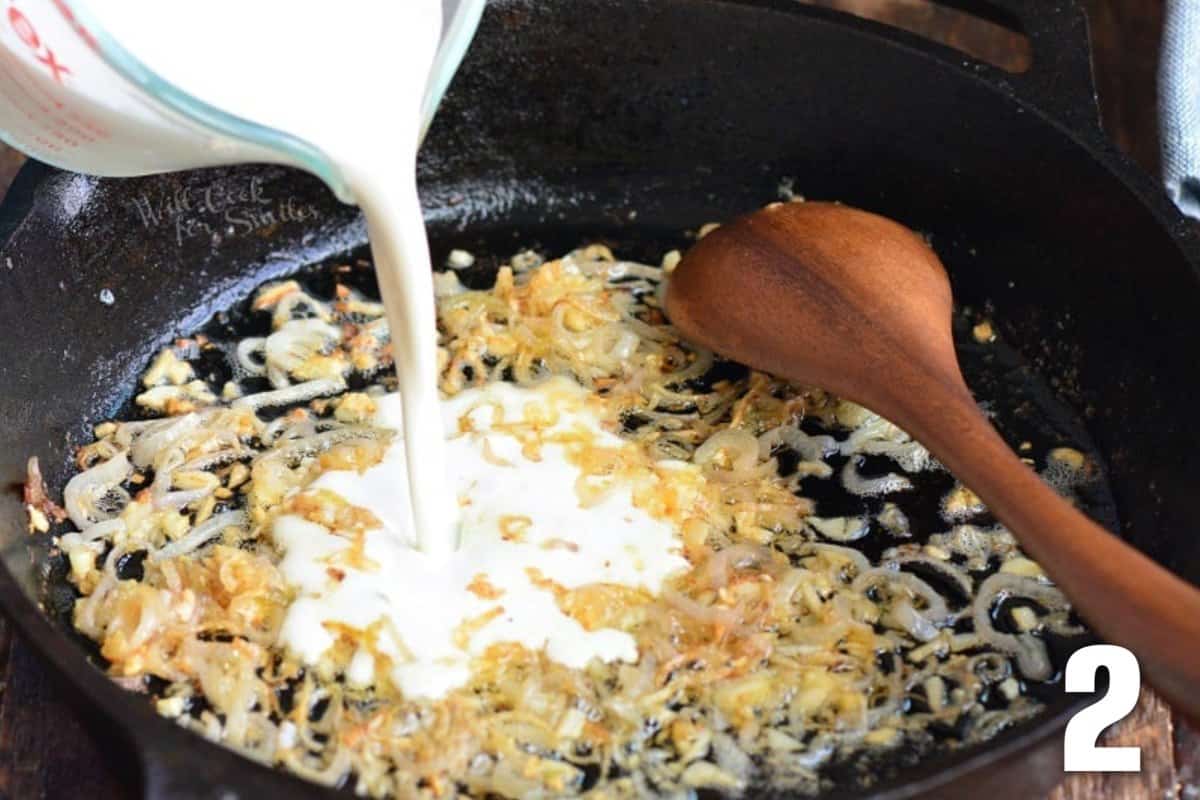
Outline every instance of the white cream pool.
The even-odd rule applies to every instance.
[[[632,661],[638,657],[635,642],[627,633],[606,629],[589,631],[561,611],[543,577],[568,590],[601,582],[658,591],[666,577],[687,567],[673,523],[655,518],[634,504],[634,490],[661,479],[661,468],[635,471],[610,487],[598,502],[582,508],[576,486],[582,471],[568,459],[565,444],[549,443],[527,449],[511,423],[536,419],[545,434],[575,433],[606,449],[635,447],[603,429],[587,404],[588,392],[570,381],[556,379],[531,389],[501,383],[465,392],[442,404],[448,443],[449,482],[462,510],[462,546],[447,560],[430,558],[416,548],[406,490],[406,462],[402,437],[397,436],[382,462],[365,472],[327,472],[309,489],[326,489],[373,513],[383,526],[366,534],[364,568],[330,567],[330,557],[353,546],[350,540],[304,518],[284,515],[273,524],[273,538],[284,554],[280,569],[298,594],[285,619],[280,639],[307,664],[317,664],[334,644],[339,626],[375,633],[372,646],[359,648],[346,674],[350,685],[367,686],[375,683],[379,666],[391,664],[391,681],[409,697],[437,698],[469,680],[471,660],[496,643],[514,643],[545,651],[550,658],[570,667],[581,667],[593,658]],[[377,424],[398,429],[402,423],[399,396],[389,395],[378,399]],[[694,469],[680,462],[672,470]]]

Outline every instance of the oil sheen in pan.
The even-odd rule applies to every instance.
[[[979,342],[971,330],[984,317],[964,308],[955,314],[954,333],[968,383],[992,416],[992,420],[1012,447],[1029,442],[1028,452],[1043,458],[1051,448],[1066,445],[1082,451],[1093,465],[1102,463],[1079,416],[1055,397],[1049,385],[1026,364],[1018,353],[1001,341]],[[502,231],[480,238],[434,244],[435,264],[443,263],[451,247],[466,248],[476,256],[475,265],[458,273],[464,284],[477,289],[492,286],[496,270],[521,245],[542,253],[562,253],[582,244],[601,240],[621,255],[656,264],[664,251],[687,245],[673,233],[630,238],[628,234],[597,238],[594,226],[590,231],[559,228],[535,234]],[[901,508],[911,523],[912,539],[898,540],[873,523],[870,533],[852,545],[873,560],[898,543],[923,543],[931,534],[947,530],[951,525],[942,517],[941,502],[956,483],[946,471],[927,471],[908,475],[914,490],[887,497]],[[932,748],[900,747],[880,756],[857,757],[825,766],[821,773],[831,786],[841,789],[884,783],[918,762],[936,763],[938,753],[950,747],[937,743]],[[336,282],[346,284],[373,298],[379,296],[365,250],[302,270],[296,277],[316,296],[331,296]],[[819,516],[868,515],[873,518],[883,507],[884,498],[859,497],[846,491],[836,479],[807,478],[802,487],[804,495],[816,501]],[[202,331],[214,340],[228,340],[268,334],[266,316],[249,314],[246,301],[212,319]],[[1050,635],[1047,640],[1056,675],[1046,683],[1024,682],[1023,691],[1051,705],[1062,696],[1057,676],[1070,652],[1087,641],[1082,638],[1063,640]],[[1115,505],[1102,475],[1078,492],[1084,509],[1106,526],[1115,524]],[[47,589],[47,608],[70,627],[70,611],[75,595],[62,564],[54,564]],[[197,373],[217,385],[232,377],[226,360],[214,349],[194,361]],[[893,470],[894,464],[869,458],[860,465],[860,472],[867,478]],[[121,566],[126,578],[140,577],[140,561],[132,556]],[[118,417],[131,418],[138,414],[130,399]],[[985,527],[995,522],[987,515],[974,516],[970,522]],[[835,455],[828,460],[836,475],[846,459]],[[724,364],[716,368],[727,374],[743,370],[738,365]],[[935,741],[948,742],[951,731],[934,731]],[[77,636],[94,657],[98,657],[95,644]],[[1004,606],[997,611],[997,627],[1004,630]],[[350,380],[352,390],[364,387],[361,378]],[[1044,459],[1033,465],[1038,471],[1047,468]],[[781,458],[783,470],[788,469],[787,458]],[[810,433],[826,432],[814,426]]]

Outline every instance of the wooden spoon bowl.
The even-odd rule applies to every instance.
[[[874,410],[914,436],[980,498],[1042,566],[1092,628],[1109,641],[1129,648],[1138,658],[1148,681],[1192,720],[1200,719],[1200,592],[1089,519],[1051,489],[1010,450],[978,408],[962,376],[951,336],[952,295],[945,269],[932,249],[916,233],[886,218],[839,204],[799,202],[773,205],[716,229],[693,246],[674,271],[665,296],[668,316],[686,338],[750,366],[827,390]]]

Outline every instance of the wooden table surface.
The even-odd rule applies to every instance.
[[[106,730],[49,672],[40,659],[0,617],[0,800],[67,797],[132,798],[139,794],[138,768],[114,731]],[[1105,126],[1112,138],[1147,170],[1156,175],[1159,163],[1154,101],[1154,85],[1163,0],[1084,0],[1091,22],[1097,81]],[[1141,746],[1143,770],[1140,774],[1112,775],[1079,774],[1065,777],[1049,800],[1080,800],[1098,798],[1121,800],[1200,800],[1200,735],[1176,717],[1151,690],[1144,689],[1137,710],[1107,733],[1105,743]],[[938,38],[988,60],[1019,65],[1025,58],[1016,39],[990,26],[982,26],[920,0],[804,0],[875,17]],[[0,145],[0,194],[7,188],[23,158]]]

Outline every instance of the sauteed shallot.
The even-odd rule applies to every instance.
[[[67,487],[65,505],[76,530],[57,538],[78,589],[75,626],[97,642],[113,676],[151,691],[160,713],[254,759],[371,796],[681,796],[701,787],[735,794],[757,783],[810,793],[828,784],[827,767],[903,749],[918,751],[977,742],[1038,711],[1039,701],[1026,689],[1054,673],[1044,635],[1077,635],[1064,599],[1002,529],[986,526],[986,511],[959,498],[941,533],[915,540],[909,501],[915,487],[945,474],[919,443],[864,408],[720,360],[679,340],[661,312],[660,299],[675,253],[660,268],[620,260],[599,244],[550,261],[524,253],[500,268],[488,290],[468,289],[454,271],[437,276],[442,393],[448,400],[504,382],[531,390],[564,380],[584,396],[599,428],[564,439],[552,418],[504,421],[520,447],[507,455],[488,443],[482,459],[499,471],[557,441],[577,476],[573,501],[583,508],[621,494],[639,514],[666,526],[678,567],[644,586],[614,581],[565,586],[562,575],[529,572],[529,581],[574,625],[624,636],[635,652],[572,666],[540,649],[503,639],[473,651],[468,643],[492,618],[461,629],[465,667],[460,680],[435,697],[407,694],[391,669],[417,656],[381,642],[395,626],[386,614],[368,626],[324,622],[328,641],[313,653],[299,654],[284,634],[290,610],[306,592],[284,564],[279,519],[292,517],[340,543],[324,569],[334,584],[368,573],[379,516],[339,495],[322,476],[367,472],[387,457],[396,435],[376,414],[390,385],[389,336],[381,305],[346,285],[319,297],[294,280],[264,286],[253,300],[254,313],[270,315],[270,334],[233,341],[193,340],[165,351],[150,367],[137,402],[145,418],[104,422],[80,457],[86,468]],[[539,497],[530,496],[531,515],[507,517],[497,525],[504,543],[530,536]],[[218,386],[191,365],[205,354],[222,353],[234,378]],[[482,603],[503,605],[505,588],[483,572],[466,587]],[[564,531],[542,545],[568,554],[588,544]],[[829,510],[812,493],[843,497]],[[459,253],[453,265],[467,271],[475,260]]]

